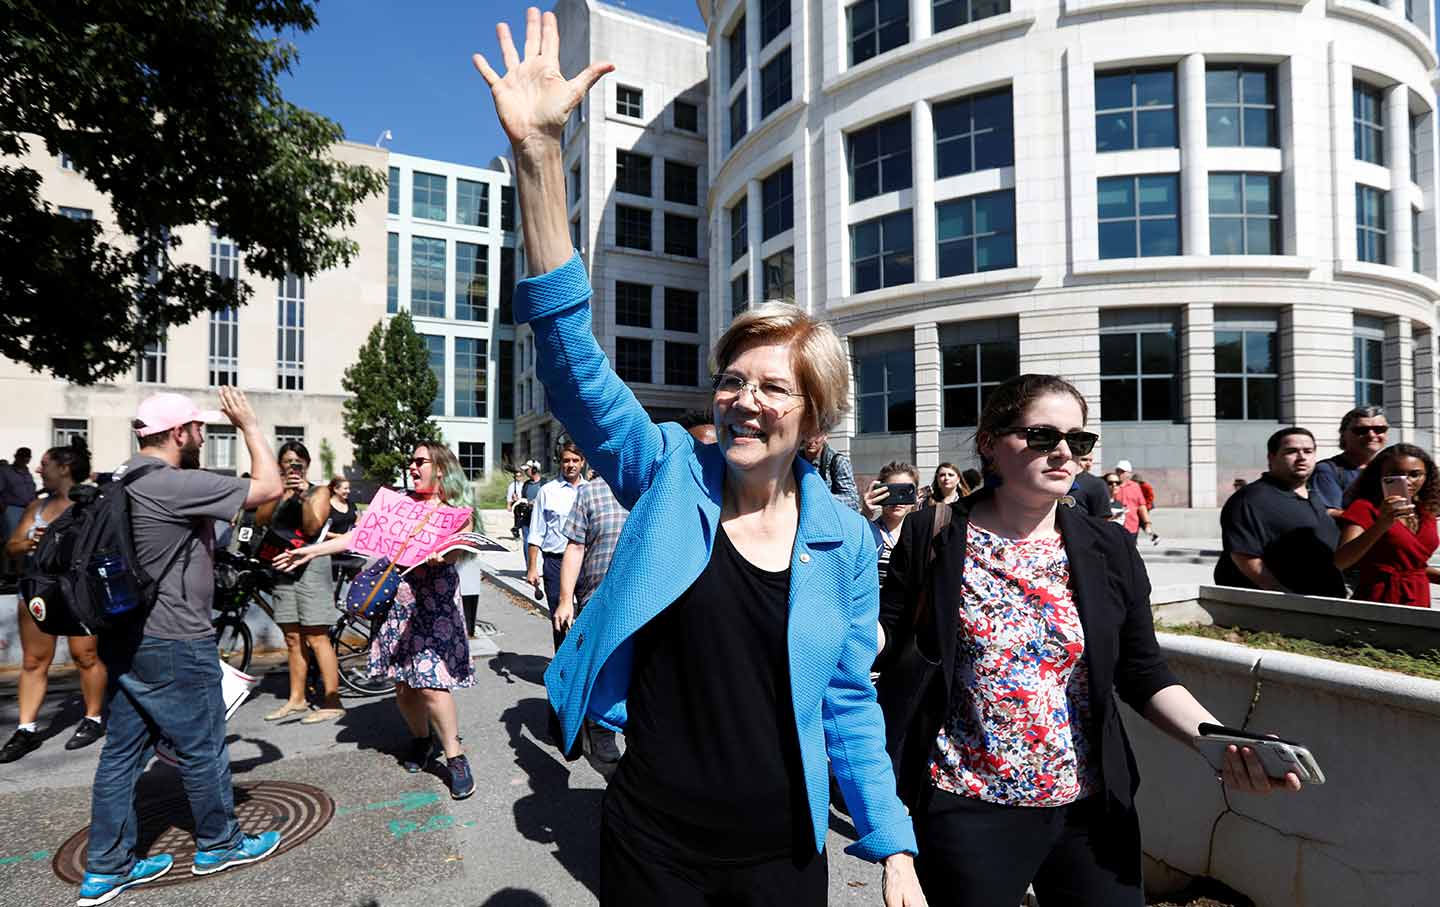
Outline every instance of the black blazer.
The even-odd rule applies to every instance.
[[[931,572],[930,619],[915,627],[915,617],[933,523],[933,511],[926,507],[907,516],[891,556],[889,571],[881,593],[880,620],[887,642],[876,663],[881,672],[878,693],[886,721],[887,749],[893,761],[900,794],[912,811],[929,781],[927,766],[935,736],[949,715],[957,646],[957,623],[966,554],[966,528],[969,509],[989,493],[984,491],[953,504],[951,522],[935,539],[936,553]],[[1179,681],[1166,664],[1156,642],[1150,605],[1150,582],[1134,543],[1118,524],[1097,520],[1072,505],[1061,504],[1057,511],[1057,526],[1067,552],[1076,607],[1085,633],[1085,664],[1090,672],[1091,718],[1085,730],[1108,804],[1130,810],[1139,780],[1134,758],[1119,716],[1114,693],[1139,712],[1156,692]]]

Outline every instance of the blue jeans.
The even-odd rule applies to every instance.
[[[235,815],[228,751],[225,744],[225,709],[221,689],[221,674],[214,639],[178,640],[144,637],[135,640],[102,639],[100,655],[109,669],[107,730],[95,775],[86,870],[106,874],[127,874],[133,863],[139,823],[135,805],[135,785],[152,756],[157,739],[163,735],[173,743],[184,788],[194,822],[196,845],[200,851],[238,846],[243,836]]]

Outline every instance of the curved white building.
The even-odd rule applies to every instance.
[[[1073,379],[1088,397],[1102,436],[1101,463],[1130,458],[1170,506],[1216,506],[1239,478],[1251,479],[1264,467],[1264,438],[1282,423],[1310,426],[1328,452],[1341,415],[1358,401],[1384,403],[1397,440],[1436,441],[1436,118],[1434,31],[1430,3],[1299,0],[1164,3],[1140,0],[995,3],[976,0],[795,0],[701,0],[709,45],[711,312],[717,329],[750,300],[787,296],[834,321],[855,357],[856,409],[844,430],[858,473],[870,474],[891,458],[911,459],[926,472],[942,460],[969,461],[975,415],[988,387],[1022,371],[1055,371]]]

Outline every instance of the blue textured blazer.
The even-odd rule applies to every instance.
[[[554,412],[630,514],[608,572],[562,644],[544,677],[549,697],[561,720],[564,749],[570,749],[586,717],[623,732],[636,631],[692,586],[708,562],[720,516],[726,462],[717,445],[700,445],[676,423],[654,424],[629,389],[615,374],[591,333],[589,278],[578,255],[553,272],[519,281],[514,298],[516,319],[533,327],[537,369]],[[877,654],[878,580],[873,535],[861,516],[837,503],[811,465],[797,457],[795,471],[799,486],[799,523],[792,556],[787,633],[792,701],[816,847],[822,850],[828,826],[829,768],[833,769],[861,838],[845,852],[873,861],[895,853],[917,851],[912,822],[896,794],[892,766],[885,750],[885,728],[868,672]]]

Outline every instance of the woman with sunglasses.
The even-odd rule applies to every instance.
[[[1336,521],[1340,526],[1340,543],[1335,552],[1335,565],[1342,571],[1357,569],[1354,599],[1427,608],[1431,606],[1431,582],[1440,581],[1440,571],[1428,564],[1440,543],[1436,517],[1440,514],[1440,482],[1433,459],[1419,447],[1403,443],[1384,448],[1370,463],[1350,487],[1346,495],[1347,507]]]
[[[555,16],[530,8],[523,63],[504,24],[496,27],[507,73],[503,78],[476,56],[514,153],[526,251],[533,276],[516,284],[513,311],[535,334],[537,370],[556,414],[631,515],[607,573],[545,672],[547,689],[562,724],[561,747],[570,751],[586,718],[626,734],[626,750],[601,804],[599,903],[608,907],[639,904],[819,907],[827,903],[828,765],[838,779],[860,837],[846,852],[884,864],[883,898],[888,907],[924,904],[913,869],[913,827],[895,792],[869,670],[875,654],[878,586],[875,546],[864,518],[835,499],[812,465],[799,455],[805,440],[836,425],[848,398],[848,359],[834,331],[791,304],[766,303],[739,315],[716,343],[713,412],[717,444],[701,444],[677,423],[655,424],[610,366],[591,330],[589,278],[569,239],[560,138],[567,116],[610,65],[596,62],[568,83],[558,69],[559,34]]]
[[[1087,403],[1073,385],[1055,375],[1022,375],[993,390],[976,429],[976,448],[987,475],[986,488],[952,506],[948,525],[921,511],[903,524],[882,595],[881,698],[900,791],[915,818],[920,882],[931,906],[978,907],[1019,903],[1032,881],[1041,904],[1142,906],[1140,828],[1132,800],[1137,781],[1114,693],[1167,733],[1186,743],[1211,716],[1171,674],[1155,642],[1145,567],[1123,531],[1072,507],[1057,507],[1098,436],[1085,430]],[[1269,781],[1253,751],[1228,752],[1221,778],[1231,789],[1264,792],[1277,785],[1299,789],[1298,777]],[[1214,783],[1199,769],[1196,784]]]

